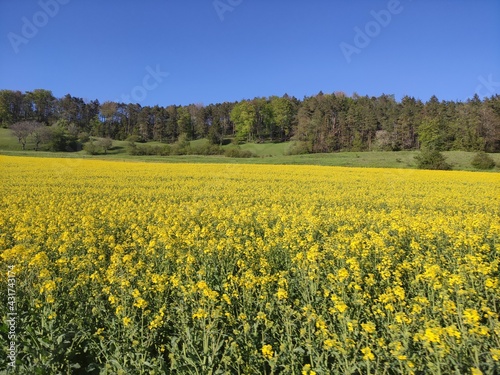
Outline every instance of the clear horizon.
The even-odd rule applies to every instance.
[[[301,99],[322,92],[329,93],[338,91],[365,96],[394,95],[397,100],[406,95],[426,101],[434,94],[441,100],[463,101],[477,94],[482,98],[500,93],[500,2],[490,0],[478,1],[416,1],[406,0],[339,2],[319,1],[313,4],[295,0],[283,4],[261,1],[225,0],[184,2],[151,0],[140,2],[126,0],[119,3],[71,0],[31,0],[21,2],[0,0],[0,89],[31,91],[38,88],[51,90],[57,98],[68,94],[90,100],[127,102],[162,106],[198,103],[208,104],[287,94]]]

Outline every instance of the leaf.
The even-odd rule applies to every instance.
[[[297,347],[293,349],[293,350],[294,353],[298,353],[302,355],[306,352],[305,351],[302,347]]]

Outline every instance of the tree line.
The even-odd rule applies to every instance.
[[[231,138],[238,142],[272,142],[295,141],[293,149],[297,153],[351,151],[390,150],[413,150],[425,148],[441,151],[454,150],[500,152],[500,95],[482,98],[477,95],[466,101],[440,101],[435,95],[425,102],[406,95],[399,102],[391,95],[372,96],[346,95],[340,91],[330,94],[319,93],[301,100],[287,95],[255,98],[254,99],[205,105],[200,104],[159,106],[144,106],[128,103],[89,101],[68,94],[61,98],[55,98],[50,90],[38,89],[27,92],[0,90],[0,126],[14,130],[21,143],[26,132],[35,139],[36,147],[48,138],[69,144],[78,140],[85,142],[91,137],[109,138],[119,140],[133,138],[142,142],[155,141],[174,144],[180,138],[189,140],[208,138],[212,144],[222,144],[224,139]]]

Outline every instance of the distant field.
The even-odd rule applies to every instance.
[[[254,153],[257,157],[249,158],[230,158],[223,156],[208,156],[192,155],[170,156],[134,156],[127,154],[127,141],[113,141],[113,148],[106,154],[92,156],[83,151],[68,153],[40,151],[34,152],[34,144],[27,142],[26,151],[22,151],[20,145],[8,129],[0,129],[0,154],[16,156],[27,156],[76,158],[114,160],[118,159],[134,161],[186,163],[227,163],[250,164],[278,164],[340,166],[386,168],[416,168],[416,161],[414,157],[418,155],[419,151],[382,152],[378,151],[366,152],[349,152],[297,155],[285,155],[286,151],[290,146],[290,142],[278,143],[249,143],[240,145],[241,150],[248,150]],[[474,152],[455,151],[443,152],[454,170],[474,170],[470,163],[474,155]],[[490,154],[499,166],[500,164],[500,154]],[[199,145],[207,140],[196,140],[191,142],[192,145]],[[159,142],[148,142],[148,146],[163,145]],[[235,147],[232,145],[226,145],[222,148]],[[500,171],[498,167],[492,171]]]

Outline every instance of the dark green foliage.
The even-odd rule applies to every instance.
[[[139,137],[135,135],[131,135],[125,140],[128,141],[127,150],[127,152],[131,155],[137,155],[137,147],[136,142],[138,141]]]
[[[289,148],[286,152],[286,155],[299,155],[306,154],[310,153],[310,145],[306,142],[300,141],[296,141],[291,144]]]
[[[138,137],[130,146],[133,153],[134,143],[152,141],[174,144],[169,152],[180,155],[192,152],[186,142],[206,138],[213,144],[222,146],[224,139],[232,138],[239,142],[280,142],[292,140],[306,143],[308,153],[321,153],[343,151],[361,151],[390,150],[394,151],[417,150],[422,147],[442,151],[454,150],[500,152],[500,94],[481,99],[477,96],[465,102],[441,101],[434,95],[426,102],[407,96],[398,101],[391,94],[377,97],[362,96],[355,94],[348,96],[341,92],[329,94],[322,93],[299,100],[289,95],[253,98],[232,103],[226,102],[204,106],[200,104],[160,106],[145,106],[112,102],[85,101],[68,94],[62,98],[55,98],[49,90],[35,90],[31,92],[0,90],[0,126],[7,127],[20,122],[38,122],[52,128],[56,123],[66,134],[57,133],[50,147],[54,151],[78,150],[82,143],[88,142],[88,136],[124,140],[133,135]],[[20,128],[17,136],[22,147],[32,140],[32,131],[26,136]],[[41,133],[34,136],[35,149],[48,147]],[[216,149],[203,148],[200,153],[214,153]],[[302,153],[306,150],[302,145],[291,153]]]
[[[51,132],[49,144],[49,150],[57,152],[73,152],[82,150],[82,145],[79,141],[78,138],[67,133],[65,129],[60,127],[54,126],[56,127],[52,127]]]
[[[222,145],[224,138],[224,136],[221,128],[217,124],[213,124],[210,128],[208,132],[208,139],[211,144],[218,145]]]
[[[113,144],[112,139],[108,138],[103,138],[98,141],[98,144],[104,152],[104,154],[107,154],[107,151],[112,148]]]
[[[180,155],[219,155],[223,153],[223,150],[220,146],[211,144],[208,142],[202,144],[192,145],[187,140],[170,145],[152,145],[146,144],[142,145],[138,145],[134,142],[129,142],[127,150],[130,155],[155,155],[159,156]]]
[[[171,146],[169,145],[140,145],[132,144],[134,145],[128,147],[128,153],[131,155],[148,155],[167,156],[171,154]]]
[[[84,151],[90,155],[97,155],[99,152],[99,146],[98,146],[91,140],[85,144],[83,148]]]
[[[492,169],[494,168],[496,164],[492,157],[486,153],[484,152],[478,152],[474,157],[472,161],[471,160],[471,164],[474,168],[484,170]]]
[[[90,137],[88,133],[84,132],[82,132],[78,134],[78,139],[81,144],[85,144],[85,143],[90,141]]]
[[[251,151],[247,150],[241,150],[238,148],[228,148],[224,153],[224,155],[227,157],[238,158],[250,158],[255,156]]]
[[[419,127],[419,140],[422,147],[435,150],[442,151],[449,149],[449,143],[446,141],[449,134],[449,132],[446,128],[444,123],[437,118],[431,118],[433,119],[426,120],[421,123]]]
[[[3,128],[6,128],[13,124],[27,118],[22,116],[22,111],[24,99],[25,94],[24,94],[19,91],[4,90],[0,90],[0,123]]]
[[[437,170],[450,170],[452,169],[451,165],[446,162],[446,159],[442,153],[436,150],[432,150],[424,149],[419,156],[416,156],[417,164],[418,168],[422,169]]]
[[[350,151],[363,151],[364,147],[364,143],[359,132],[356,132],[353,139],[351,149]]]
[[[173,153],[179,155],[184,155],[189,154],[190,149],[190,145],[189,138],[190,138],[189,134],[185,133],[181,133],[178,138],[177,142],[173,145],[172,150]]]

